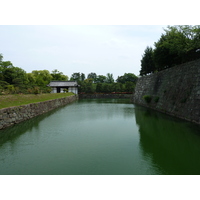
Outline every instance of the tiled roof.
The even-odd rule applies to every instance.
[[[51,81],[48,85],[48,86],[53,87],[67,87],[78,86],[77,82],[75,81]]]

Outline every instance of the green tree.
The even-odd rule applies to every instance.
[[[184,25],[186,26],[169,26],[164,30],[166,34],[162,34],[160,39],[153,45],[155,45],[154,56],[154,60],[156,67],[158,71],[171,67],[175,65],[190,61],[195,59],[200,58],[200,53],[197,51],[200,47],[200,26],[190,26]]]
[[[18,85],[27,84],[28,82],[27,76],[25,71],[22,69],[18,67],[10,66],[8,67],[3,69],[3,81],[5,81],[9,83],[10,84]]]
[[[135,83],[131,82],[126,82],[125,85],[125,91],[127,92],[131,92],[132,93],[134,91],[135,87]]]
[[[153,50],[152,48],[147,46],[144,52],[144,55],[142,56],[141,65],[140,75],[145,75],[151,73],[155,71],[155,64],[153,58]]]
[[[0,67],[2,62],[3,59],[3,56],[0,52]]]
[[[47,70],[33,70],[32,73],[34,77],[36,85],[45,87],[52,79],[52,77],[49,71]]]
[[[83,73],[81,73],[80,78],[81,76],[81,81],[84,81],[85,79],[85,74]]]
[[[102,75],[98,75],[96,79],[96,83],[105,83],[106,81],[106,76]]]
[[[108,93],[112,92],[112,88],[110,83],[104,83],[102,87],[102,92],[107,93]]]
[[[93,79],[91,78],[86,79],[84,80],[85,86],[85,92],[88,93],[94,93],[95,92],[95,88],[93,87],[94,83],[93,85]]]
[[[61,71],[60,73],[56,68],[55,70],[53,70],[51,74],[52,78],[52,80],[61,81],[68,81],[68,76],[64,75]]]
[[[114,81],[113,74],[107,73],[106,82],[107,83],[114,83]]]
[[[8,68],[12,68],[13,66],[12,62],[10,61],[2,61],[1,64],[1,65],[4,69]],[[2,57],[0,58],[2,59]]]
[[[116,82],[121,83],[123,84],[127,82],[131,82],[136,83],[136,82],[138,78],[137,76],[132,73],[126,73],[122,76],[118,76],[117,80],[116,81]]]
[[[92,72],[88,74],[87,78],[89,79],[93,79],[93,83],[95,83],[97,78],[97,74],[93,72]]]
[[[155,71],[159,71],[164,69],[172,67],[175,65],[183,63],[200,58],[200,26],[191,26],[187,25],[179,26],[181,25],[177,26],[168,26],[165,30],[164,28],[165,33],[162,34],[158,41],[154,43],[155,48],[153,49],[149,47],[146,48],[143,57],[142,55],[141,66],[140,75],[145,75],[151,73]]]
[[[33,73],[27,73],[27,78],[30,86],[31,85],[35,85],[36,83],[36,78]]]
[[[99,93],[103,92],[102,85],[102,83],[97,83],[96,88],[96,92]]]
[[[9,84],[10,83],[8,83],[4,81],[1,81],[0,79],[0,89],[3,90],[1,89],[6,89]]]
[[[80,72],[76,73],[78,72],[74,73],[71,75],[71,76],[70,80],[73,81],[77,81],[77,82],[81,81],[81,77]]]
[[[124,84],[123,84],[119,82],[115,83],[115,88],[114,92],[124,92]]]

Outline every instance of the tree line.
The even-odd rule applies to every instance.
[[[26,73],[26,71],[21,68],[17,67],[14,66],[11,61],[3,61],[3,57],[1,53],[0,56],[0,94],[7,94],[22,93],[26,94],[27,93],[44,93],[51,92],[51,88],[47,87],[47,85],[50,81],[55,80],[62,80],[67,81],[69,77],[65,75],[57,70],[53,70],[51,73],[47,70],[34,70],[30,73]]]
[[[50,81],[77,81],[79,85],[79,91],[85,93],[91,93],[98,92],[102,93],[119,92],[133,92],[136,83],[137,77],[133,74],[129,73],[125,73],[123,76],[119,76],[115,82],[113,74],[108,73],[107,76],[101,75],[97,75],[96,73],[92,72],[86,77],[84,73],[73,73],[70,78],[66,75],[56,69],[51,72],[47,70],[34,70],[30,73],[26,73],[26,71],[21,68],[14,66],[11,61],[3,61],[3,56],[4,55],[0,54],[0,94],[13,94],[22,93],[26,94],[31,93],[29,94],[36,93],[34,94],[43,93],[47,93],[51,92],[51,88],[47,87]]]
[[[166,69],[166,68],[170,68],[176,65],[191,61],[200,58],[200,26],[179,25],[177,26],[168,26],[167,29],[164,29],[165,33],[162,34],[158,41],[154,43],[154,48],[147,46],[142,57],[141,62],[141,67],[140,74],[141,76],[145,75]]]
[[[119,76],[115,81],[112,73],[107,73],[107,75],[106,76],[102,75],[97,75],[96,73],[92,72],[87,75],[87,79],[85,75],[85,74],[79,72],[77,73],[73,73],[70,79],[71,80],[77,81],[80,87],[79,88],[79,92],[82,93],[111,93],[116,92],[114,93],[121,92],[132,93],[134,90],[136,83],[138,77],[132,73],[124,73],[124,75],[120,76]]]

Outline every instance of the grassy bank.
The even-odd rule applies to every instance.
[[[57,93],[53,94],[40,94],[36,95],[32,94],[28,94],[12,95],[0,95],[0,109],[15,106],[25,105],[27,104],[41,102],[50,100],[54,99],[61,98],[69,96],[74,95],[73,93]]]

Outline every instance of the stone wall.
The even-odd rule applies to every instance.
[[[131,99],[133,95],[134,94],[79,94],[79,98],[86,99]]]
[[[70,103],[76,100],[77,100],[78,96],[76,95],[72,96],[68,96],[70,97],[56,99],[43,102],[35,103],[19,106],[1,109],[0,110],[0,129],[2,129],[13,125],[29,119],[42,114],[59,107]]]
[[[190,121],[200,124],[200,59],[194,61],[179,65],[172,68],[167,69],[160,72],[139,78],[135,88],[135,92],[133,96],[133,103],[148,107],[162,112],[168,114]],[[149,103],[145,101],[144,96],[149,95],[151,101]]]

